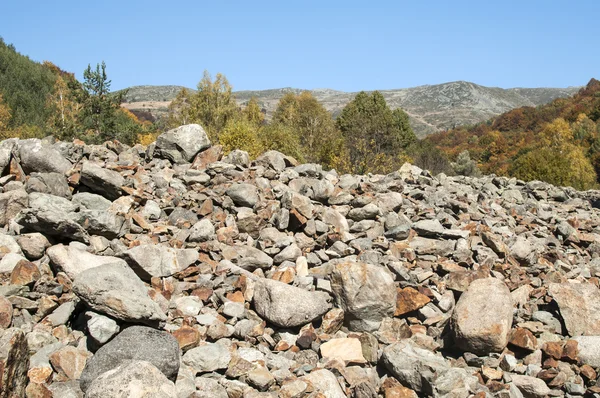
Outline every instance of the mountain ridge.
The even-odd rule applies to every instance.
[[[409,114],[412,127],[420,138],[436,132],[461,125],[472,124],[484,121],[512,109],[524,106],[536,106],[544,104],[561,97],[568,97],[576,93],[581,87],[554,88],[550,87],[530,88],[525,87],[505,88],[484,86],[471,82],[459,80],[459,81],[405,88],[380,90],[391,108],[400,107]],[[269,117],[274,111],[280,98],[288,92],[299,93],[305,91],[310,92],[336,117],[345,105],[353,99],[357,92],[347,92],[325,88],[310,90],[288,87],[262,90],[243,90],[234,92],[238,103],[243,104],[255,95]],[[158,86],[143,85],[130,87],[125,99],[125,107],[131,110],[143,110],[152,112],[156,116],[165,115],[169,103],[183,87],[174,85]]]

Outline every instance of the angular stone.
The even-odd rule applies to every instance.
[[[24,140],[19,142],[19,153],[21,168],[22,166],[24,172],[28,174],[35,172],[54,172],[63,174],[70,170],[72,166],[70,162],[62,156],[60,152],[49,146],[43,144],[41,140],[34,139]]]
[[[600,290],[594,285],[590,283],[551,283],[548,288],[548,292],[557,303],[562,317],[563,317],[567,330],[570,336],[590,335],[600,335]]]
[[[322,357],[339,360],[343,361],[346,365],[351,364],[364,364],[366,361],[362,353],[362,346],[360,340],[356,338],[336,338],[321,344],[320,349]]]
[[[314,391],[319,392],[326,398],[346,398],[346,397],[337,379],[333,373],[326,369],[317,369],[300,379],[304,381],[313,387]]]
[[[29,260],[36,260],[40,259],[44,255],[47,248],[52,247],[48,240],[43,234],[35,232],[36,233],[24,234],[16,237],[17,242],[25,255]]]
[[[178,398],[178,393],[174,383],[170,380],[158,369],[154,365],[149,362],[141,360],[123,362],[121,365],[98,376],[91,384],[87,390],[85,396],[87,398],[104,398],[108,397],[121,398],[133,397],[172,398]]]
[[[61,374],[72,380],[77,380],[79,379],[88,359],[91,355],[89,352],[78,349],[72,346],[66,346],[52,353],[49,358],[54,369]]]
[[[41,278],[41,273],[36,265],[26,260],[20,260],[11,272],[10,283],[14,285],[23,285],[21,286],[29,285],[34,283]]]
[[[600,336],[578,336],[573,338],[578,344],[578,357],[581,362],[595,368],[600,368]],[[561,356],[562,358],[562,351]]]
[[[396,308],[394,316],[400,316],[411,312],[420,309],[431,301],[431,299],[412,288],[407,287],[402,289],[397,289],[397,295]]]
[[[166,320],[166,316],[157,303],[151,300],[145,285],[128,266],[122,263],[112,263],[92,268],[77,274],[73,286],[73,291],[94,310],[125,321],[151,323]]]
[[[509,343],[512,345],[524,349],[531,351],[535,351],[538,347],[537,346],[537,339],[530,330],[523,328],[517,328],[510,332]]]
[[[511,375],[512,382],[526,397],[537,398],[543,398],[547,396],[550,392],[550,388],[541,380],[537,378],[529,376],[521,375]]]
[[[27,192],[41,192],[70,199],[72,195],[65,175],[61,173],[32,173],[26,183],[25,187]]]
[[[28,194],[23,190],[15,190],[1,193],[0,194],[0,226],[3,226],[9,223],[10,220],[14,219],[19,212],[24,209],[28,207]]]
[[[0,337],[0,398],[24,397],[27,383],[27,373],[29,362],[29,350],[27,341],[23,331],[16,328],[12,328],[1,332]]]
[[[231,355],[228,349],[220,344],[212,343],[206,343],[206,344],[189,350],[183,355],[182,359],[183,363],[192,368],[197,373],[211,372],[216,370],[227,369],[228,365],[231,360]]]
[[[0,295],[0,329],[6,329],[10,327],[12,319],[13,309],[11,302],[4,296]]]
[[[62,244],[58,244],[47,249],[47,253],[50,259],[51,263],[61,271],[65,272],[71,279],[75,279],[81,272],[100,266],[110,264],[120,263],[126,266],[125,261],[116,257],[108,256],[101,256],[93,254],[73,245],[66,246]]]
[[[237,206],[247,207],[252,208],[256,205],[259,200],[258,189],[253,185],[245,183],[237,183],[232,185],[227,189],[226,193],[233,201]]]
[[[215,229],[210,219],[206,218],[193,225],[190,231],[190,235],[188,239],[191,242],[204,242],[215,238]]]
[[[175,380],[180,365],[179,348],[177,341],[169,333],[142,326],[131,326],[123,331],[112,340],[100,348],[88,362],[81,376],[81,387],[85,393],[94,380],[106,372],[113,370],[132,361],[145,361],[153,365],[170,380]]]
[[[382,319],[393,315],[396,307],[397,294],[392,276],[382,267],[369,264],[350,261],[336,265],[331,275],[331,284],[337,304],[345,313],[345,322],[351,331],[373,331],[378,329]]]
[[[512,324],[513,308],[510,292],[505,283],[498,279],[492,278],[486,278],[473,281],[457,302],[452,318],[452,327],[456,344],[466,351],[478,354],[487,354],[491,352],[500,352],[506,347]]]
[[[160,135],[156,140],[155,155],[162,158],[168,159],[173,162],[178,164],[191,162],[198,153],[203,150],[209,148],[211,144],[207,134],[201,126],[197,124],[188,124],[168,131]]]
[[[80,184],[84,185],[94,192],[110,200],[114,200],[120,197],[123,193],[122,188],[125,184],[125,179],[118,172],[101,167],[92,162],[86,161],[82,163]]]
[[[88,310],[85,314],[88,319],[87,323],[87,327],[90,337],[99,344],[104,344],[110,340],[115,335],[119,332],[120,328],[117,322],[111,318]]]
[[[323,292],[312,292],[277,281],[265,279],[262,279],[256,282],[253,301],[256,312],[263,318],[275,325],[283,327],[295,327],[304,325],[311,322],[326,313],[331,307],[329,300],[329,295]]]
[[[123,253],[124,257],[135,272],[144,280],[148,281],[153,277],[162,277],[169,276],[184,270],[196,261],[198,257],[198,251],[191,249],[176,249],[166,246],[149,244],[134,247]]]

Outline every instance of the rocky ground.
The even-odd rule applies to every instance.
[[[212,146],[200,126],[190,125],[165,133],[147,148],[110,142],[103,145],[13,139],[0,142],[0,397],[263,397],[392,398],[425,396],[444,397],[493,397],[600,396],[597,372],[600,365],[600,220],[595,194],[514,179],[435,176],[408,164],[392,175],[344,176],[312,164],[301,165],[277,152],[268,152],[253,162],[240,150],[223,156],[220,146]]]

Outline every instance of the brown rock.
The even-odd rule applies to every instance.
[[[29,350],[25,334],[19,329],[13,328],[5,330],[0,338],[0,398],[4,398],[23,397],[25,394],[25,390],[27,382],[27,373],[29,362]]]
[[[196,155],[191,167],[192,169],[201,170],[205,169],[210,164],[218,161],[222,159],[223,153],[223,147],[220,145],[214,145]]]
[[[561,358],[562,360],[575,362],[577,361],[578,347],[578,342],[575,340],[567,340],[563,348],[562,356]]]
[[[320,328],[323,333],[328,334],[332,334],[338,331],[343,323],[344,319],[344,311],[339,308],[333,308],[328,311],[324,316],[323,314],[322,323]]]
[[[37,281],[41,277],[41,273],[36,265],[26,260],[22,260],[17,263],[11,274],[10,283],[16,285],[22,285],[22,286],[31,284]]]
[[[185,324],[177,330],[172,333],[176,339],[180,347],[184,352],[188,350],[197,346],[200,340],[201,336],[200,332],[195,328],[191,326]]]
[[[580,367],[580,374],[589,381],[594,380],[598,377],[596,373],[592,367],[586,364],[585,364]]]
[[[562,357],[563,346],[564,342],[547,342],[543,344],[542,349],[543,353],[550,358],[559,359]]]
[[[9,300],[5,297],[0,295],[0,329],[5,329],[11,326],[12,316],[13,310],[12,305]]]
[[[410,287],[407,287],[403,289],[397,289],[397,295],[396,308],[394,316],[400,316],[413,311],[420,309],[431,301],[430,298],[414,289]]]
[[[549,295],[555,300],[558,305],[561,315],[564,319],[567,330],[570,336],[591,335],[600,335],[600,290],[594,285],[590,283],[550,283],[548,290]]]
[[[537,348],[537,339],[530,330],[523,328],[516,328],[510,333],[509,343],[514,346],[531,351],[535,351]]]
[[[387,378],[382,385],[382,389],[384,393],[384,398],[417,398],[418,396],[416,392],[412,390],[401,385],[398,381],[393,378]]]
[[[53,372],[52,368],[49,366],[41,366],[37,367],[31,367],[27,373],[28,379],[29,377],[30,382],[40,384],[44,383],[50,380]]]
[[[27,398],[53,398],[52,392],[48,390],[48,388],[44,384],[29,383],[25,391]]]
[[[65,347],[57,351],[50,355],[50,362],[56,371],[71,380],[77,380],[79,379],[88,359],[90,355],[87,351],[82,351],[72,346],[65,346]]]
[[[321,344],[320,348],[321,354],[323,358],[338,359],[343,361],[347,364],[353,363],[356,364],[364,364],[366,361],[362,353],[362,348],[360,340],[356,338],[339,338],[337,339],[333,339]]]

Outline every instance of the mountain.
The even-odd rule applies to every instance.
[[[524,106],[538,106],[549,102],[557,98],[570,96],[577,92],[580,87],[557,88],[514,88],[506,89],[482,86],[470,82],[459,81],[434,85],[427,85],[410,88],[389,90],[380,90],[391,108],[400,107],[409,114],[412,126],[417,136],[423,137],[432,133],[462,125],[474,124],[483,121],[512,109]],[[182,87],[178,86],[134,86],[129,89],[124,106],[131,110],[143,110],[152,112],[156,117],[166,113],[168,104]],[[281,88],[277,89],[234,92],[239,103],[244,103],[255,95],[269,116],[273,113],[280,98],[288,92],[300,93],[305,90],[294,88]],[[327,89],[308,90],[336,117],[344,106],[353,99],[356,93]]]

